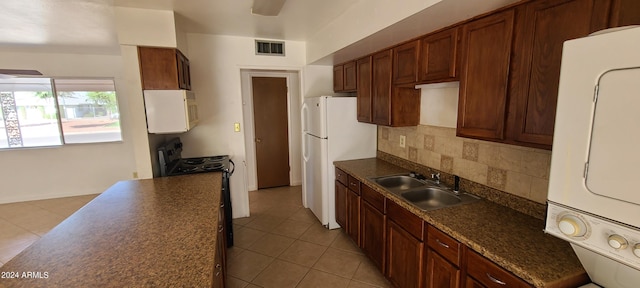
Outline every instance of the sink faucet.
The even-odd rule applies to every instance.
[[[433,174],[432,172],[431,177],[433,179],[435,179],[435,183],[438,184],[440,184],[440,173]]]
[[[454,175],[454,186],[453,191],[457,196],[460,192],[459,191],[459,187],[460,177],[456,175]]]

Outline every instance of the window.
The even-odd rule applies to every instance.
[[[39,78],[9,78],[0,80],[0,149],[9,148],[52,146],[73,143],[93,143],[122,141],[117,101],[113,79],[61,79]]]

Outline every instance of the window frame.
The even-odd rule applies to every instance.
[[[50,77],[39,75],[36,77],[24,76],[14,77],[17,78],[32,78],[48,79],[50,84],[54,108],[55,106],[58,135],[60,144],[36,146],[8,147],[0,147],[0,151],[5,151],[27,149],[42,149],[63,147],[69,145],[94,145],[99,144],[120,143],[124,142],[120,112],[120,100],[118,96],[117,87],[115,77],[74,77],[70,76],[60,77]],[[67,142],[65,139],[65,131],[63,127],[63,118],[59,99],[58,90],[56,86],[55,80],[110,80],[113,84],[113,92],[115,93],[117,114],[119,114],[118,119],[119,125],[118,130],[120,136],[120,140],[88,142]],[[92,91],[78,91],[81,92],[94,92]]]

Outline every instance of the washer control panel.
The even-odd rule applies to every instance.
[[[568,207],[549,202],[548,206],[545,232],[598,253],[639,270],[640,270],[640,229],[630,226],[622,224]]]

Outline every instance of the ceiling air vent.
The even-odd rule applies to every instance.
[[[256,55],[264,55],[279,56],[283,56],[285,55],[285,51],[284,42],[280,41],[271,41],[259,40],[255,40],[256,46]]]

